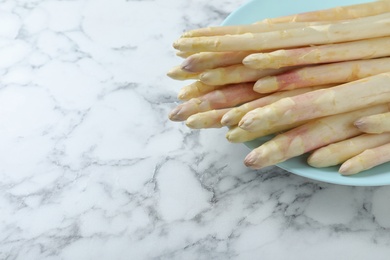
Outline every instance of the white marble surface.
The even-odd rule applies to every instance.
[[[130,259],[388,259],[390,252],[390,187],[346,187],[312,181],[273,167],[260,171],[248,170],[241,162],[249,150],[242,145],[229,144],[224,137],[225,130],[191,131],[182,124],[168,121],[167,114],[176,104],[176,94],[182,84],[166,77],[167,70],[178,63],[171,44],[184,30],[218,24],[244,1],[220,0],[140,0],[0,0],[0,260],[67,259],[71,260]]]

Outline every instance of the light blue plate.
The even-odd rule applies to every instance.
[[[329,0],[325,1],[309,0],[253,0],[240,7],[226,18],[222,25],[232,25],[252,23],[263,19],[322,9],[345,5],[348,5],[368,2],[368,0]],[[354,186],[381,186],[390,184],[390,163],[384,164],[367,171],[351,176],[343,176],[338,173],[338,167],[332,167],[319,169],[311,167],[306,163],[307,155],[303,155],[278,164],[279,167],[297,175],[324,182],[343,185]],[[257,147],[268,138],[263,138],[245,143],[251,149]]]

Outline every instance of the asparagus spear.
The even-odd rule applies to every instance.
[[[386,132],[390,132],[390,113],[384,113],[380,114],[363,117],[354,122],[355,126],[361,131],[367,133],[375,133],[377,134]]]
[[[239,84],[234,84],[226,86],[220,89],[215,90],[197,98],[193,98],[179,105],[172,110],[169,115],[170,120],[175,121],[182,121],[187,120],[188,117],[197,113],[217,109],[225,108],[229,108],[261,97],[265,95],[253,91],[253,83],[241,83]]]
[[[183,58],[187,58],[192,55],[196,54],[196,52],[187,52],[177,51],[176,54],[176,56]]]
[[[274,23],[272,18],[266,20],[257,22],[252,24],[240,25],[220,26],[200,28],[184,32],[181,37],[185,38],[188,37],[213,36],[220,36],[230,34],[258,33],[274,31],[283,30],[300,27],[319,25],[329,23],[329,21],[315,22],[295,22],[291,21],[280,23]]]
[[[223,85],[208,85],[203,83],[199,81],[195,81],[188,85],[183,87],[179,90],[178,97],[178,99],[183,100],[188,100],[192,98],[198,97],[215,90],[221,88],[226,87]]]
[[[349,159],[359,154],[365,150],[379,146],[390,142],[390,133],[385,133],[381,134],[364,134],[348,139],[335,143],[331,144],[316,150],[308,157],[308,164],[314,167],[325,167],[334,166],[343,163]]]
[[[377,59],[361,60],[340,62],[320,65],[303,67],[273,76],[264,77],[259,79],[254,86],[254,90],[260,93],[268,93],[283,90],[287,90],[305,87],[315,86],[325,84],[339,84],[364,78],[386,72],[390,72],[390,58],[379,58]]]
[[[248,33],[236,35],[212,36],[184,38],[180,38],[174,42],[173,47],[182,51],[238,51],[271,50],[304,46],[335,43],[351,41],[379,37],[390,36],[390,12],[383,14],[323,25],[312,26],[276,31],[261,33]]]
[[[265,129],[255,132],[249,132],[244,130],[237,126],[234,126],[230,128],[226,134],[226,138],[229,142],[236,143],[241,143],[249,141],[272,134],[276,134],[293,128],[304,124],[306,122],[296,122],[287,125],[283,125],[272,128]]]
[[[390,102],[390,85],[389,83],[390,73],[384,73],[330,88],[316,90],[291,97],[284,98],[264,107],[255,109],[247,113],[242,119],[238,125],[246,131],[260,131],[261,129],[288,124],[298,121],[307,120],[324,116],[341,113],[358,109],[365,107],[383,103]]]
[[[339,172],[343,175],[352,175],[372,168],[379,165],[390,161],[390,143],[388,143],[374,148],[368,149],[343,163],[339,169]]]
[[[204,83],[210,85],[223,85],[236,83],[247,82],[252,82],[266,76],[275,75],[286,71],[292,68],[271,69],[263,70],[256,70],[248,68],[241,64],[233,65],[226,67],[212,69],[202,72],[199,76],[199,80]]]
[[[278,50],[267,53],[257,53],[251,54],[244,58],[242,62],[246,66],[253,69],[274,69],[289,66],[293,66],[313,64],[336,62],[363,59],[369,59],[390,56],[390,37],[379,37],[381,38],[366,39],[357,41],[342,43],[331,44],[284,50]]]
[[[224,109],[212,110],[195,114],[189,117],[186,121],[186,125],[190,128],[194,129],[209,128],[220,128],[222,127],[221,120],[222,116],[227,112],[231,109],[230,108],[226,108]]]
[[[245,165],[252,168],[257,169],[276,164],[329,144],[359,135],[360,131],[353,125],[353,121],[357,118],[363,115],[369,115],[389,111],[388,105],[384,104],[344,113],[316,119],[278,135],[269,141],[251,151],[244,160]]]
[[[221,120],[221,124],[225,126],[230,126],[237,125],[245,114],[254,109],[268,105],[277,101],[285,97],[289,97],[304,93],[315,90],[332,86],[334,85],[324,85],[326,86],[311,87],[307,88],[303,88],[292,90],[273,93],[267,96],[262,97],[256,100],[251,101],[240,106],[233,108],[224,115]]]
[[[201,72],[206,70],[220,67],[224,67],[237,64],[241,64],[243,59],[247,56],[254,52],[244,51],[238,51],[236,52],[203,52],[192,55],[185,59],[181,65],[182,69],[189,72]]]
[[[189,72],[184,70],[179,66],[175,66],[168,71],[167,76],[168,76],[173,79],[178,80],[199,79],[199,73]]]

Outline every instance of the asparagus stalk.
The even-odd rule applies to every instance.
[[[370,169],[374,167],[390,161],[390,143],[388,143],[374,148],[368,149],[343,163],[339,169],[339,172],[343,175],[351,175]]]
[[[386,132],[390,132],[390,113],[384,113],[380,114],[363,117],[354,122],[355,126],[361,131],[367,133],[379,134],[382,133]]]
[[[186,101],[191,99],[192,98],[198,97],[215,90],[221,88],[226,87],[223,85],[208,85],[203,83],[199,81],[195,81],[188,85],[181,88],[178,93],[178,99],[181,100]]]
[[[350,61],[303,67],[273,76],[269,76],[261,78],[254,84],[254,90],[260,93],[268,93],[283,90],[288,90],[305,87],[315,86],[325,84],[340,84],[364,78],[386,72],[390,72],[390,58],[377,58],[379,59],[360,60]]]
[[[260,131],[261,129],[283,125],[292,123],[296,121],[301,121],[341,113],[358,109],[365,107],[383,103],[390,102],[390,85],[389,83],[390,73],[384,73],[348,83],[329,88],[317,90],[291,97],[284,98],[264,107],[255,109],[247,113],[242,119],[238,125],[246,131]]]
[[[244,160],[245,165],[252,168],[257,169],[273,165],[314,150],[329,144],[359,135],[361,132],[353,125],[353,121],[363,115],[369,115],[389,111],[389,105],[383,104],[349,112],[316,119],[278,135],[269,141],[251,151]]]
[[[349,159],[359,154],[365,150],[379,146],[390,142],[390,133],[384,133],[382,134],[364,134],[348,139],[335,143],[323,147],[316,150],[309,156],[307,161],[309,165],[319,168],[324,167],[334,166],[343,163]]]
[[[246,66],[253,69],[275,69],[288,66],[293,66],[325,63],[364,59],[369,59],[390,56],[390,37],[379,37],[381,38],[366,39],[357,41],[342,43],[330,44],[285,50],[278,50],[267,53],[253,53],[244,58],[242,62]]]
[[[241,83],[239,84],[233,84],[211,92],[197,98],[193,98],[179,105],[172,110],[169,115],[169,119],[173,121],[185,121],[190,116],[200,112],[203,112],[215,109],[229,108],[261,97],[265,95],[253,91],[253,83]]]
[[[277,92],[249,102],[237,107],[231,109],[231,110],[224,114],[221,120],[221,124],[225,126],[230,126],[237,125],[245,114],[254,109],[268,105],[273,103],[283,98],[297,95],[311,91],[319,89],[334,86],[332,85],[327,85],[323,86],[305,88],[302,88],[293,90]]]
[[[242,51],[238,51],[236,52],[203,52],[194,54],[185,59],[181,65],[182,69],[189,72],[201,72],[206,70],[220,67],[224,67],[237,64],[241,64],[243,59],[247,56],[254,52]]]
[[[242,25],[220,26],[200,28],[184,32],[181,37],[185,38],[190,37],[213,36],[217,36],[237,34],[252,33],[260,33],[274,31],[284,30],[288,29],[308,26],[319,25],[329,23],[329,21],[315,22],[295,22],[291,21],[280,23],[274,23],[272,18],[267,20],[261,21],[251,24]]]
[[[236,143],[242,143],[246,142],[262,137],[272,134],[277,134],[287,130],[289,130],[301,125],[302,125],[307,122],[296,122],[287,125],[283,125],[272,128],[265,129],[255,132],[248,132],[237,126],[234,126],[230,128],[226,134],[226,138],[229,142]]]
[[[167,76],[168,76],[173,79],[178,80],[199,79],[199,73],[189,72],[184,70],[179,66],[175,66],[168,71]]]
[[[189,117],[186,121],[186,125],[190,128],[194,129],[211,128],[220,128],[222,127],[221,120],[222,116],[227,112],[231,109],[230,108],[226,108],[224,109],[212,110],[195,114]]]
[[[218,68],[205,71],[199,74],[199,80],[204,83],[210,85],[222,85],[238,83],[245,82],[252,82],[266,76],[275,75],[286,71],[292,68],[271,69],[263,70],[256,70],[248,68],[241,64],[232,65],[231,66]]]
[[[181,38],[174,42],[173,47],[182,51],[254,51],[271,50],[304,46],[335,43],[359,40],[378,37],[390,36],[390,12],[382,14],[345,21],[322,25],[313,26],[261,33],[248,33],[236,35],[212,36],[201,37]]]

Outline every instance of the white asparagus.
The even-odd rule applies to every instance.
[[[167,76],[168,76],[173,79],[177,80],[181,80],[198,79],[199,77],[199,73],[193,72],[189,72],[184,70],[179,66],[175,66],[168,71]]]
[[[364,78],[386,72],[390,72],[390,58],[377,58],[379,59],[358,60],[324,64],[313,66],[308,66],[292,70],[273,76],[269,76],[261,78],[255,83],[254,88],[255,91],[261,93],[268,93],[283,90],[290,90],[304,87],[308,87],[326,84],[340,84]]]
[[[184,38],[180,38],[174,42],[173,47],[182,51],[236,51],[273,50],[277,49],[298,47],[312,45],[326,44],[343,42],[359,40],[378,37],[390,36],[390,12],[388,13],[351,20],[324,25],[313,26],[261,33],[248,33],[236,35],[212,36]]]
[[[313,87],[294,89],[296,90],[282,91],[276,92],[264,97],[246,103],[240,106],[233,108],[224,115],[221,120],[222,125],[229,126],[237,125],[245,114],[254,109],[268,105],[279,100],[283,98],[297,95],[315,90],[330,87],[335,85],[325,85],[321,86]]]
[[[221,122],[220,122],[223,115],[231,109],[229,108],[225,108],[227,109],[222,109],[212,110],[195,114],[186,119],[186,125],[190,128],[194,129],[211,128],[221,128],[222,126]]]
[[[253,69],[274,69],[289,66],[293,66],[325,63],[364,59],[369,59],[390,56],[390,37],[379,37],[381,38],[366,39],[357,41],[342,43],[330,44],[285,50],[278,50],[267,53],[253,53],[244,58],[242,62],[246,66]]]
[[[280,134],[251,151],[244,160],[245,165],[252,168],[257,169],[277,164],[294,157],[304,154],[329,144],[359,135],[361,133],[352,123],[358,117],[362,115],[369,115],[389,111],[389,104],[383,104],[350,112],[334,115],[313,120],[307,123],[281,134]]]
[[[178,99],[186,101],[192,99],[190,98],[194,98],[199,97],[215,90],[221,88],[226,87],[223,85],[208,85],[203,83],[199,81],[195,81],[190,84],[183,87],[179,90],[178,95]]]
[[[238,65],[234,65],[213,69],[207,70],[199,74],[199,80],[205,84],[210,85],[222,85],[238,83],[247,82],[252,82],[256,81],[261,78],[267,76],[275,75],[286,71],[292,68],[271,69],[267,70],[256,70],[248,68],[241,64],[236,64]]]
[[[384,133],[382,134],[364,134],[348,139],[335,143],[323,147],[316,150],[308,157],[307,161],[309,165],[319,168],[324,167],[334,166],[343,163],[349,159],[359,154],[365,150],[379,146],[390,142],[390,133]]]
[[[377,134],[386,132],[390,132],[390,113],[384,113],[380,114],[363,117],[354,122],[355,126],[361,131],[367,133],[375,133]]]
[[[226,138],[229,142],[234,143],[242,143],[246,142],[262,137],[267,136],[271,134],[278,134],[304,124],[305,122],[296,122],[291,124],[278,126],[274,128],[270,128],[255,132],[249,132],[244,130],[237,126],[234,126],[230,128],[226,134]]]
[[[373,148],[366,150],[360,154],[350,159],[343,163],[339,169],[339,172],[343,175],[352,175],[370,169],[374,167],[390,161],[390,143],[389,143]]]
[[[269,105],[261,108],[255,109],[247,113],[242,119],[238,125],[246,131],[259,131],[265,128],[274,127],[278,125],[284,125],[299,121],[307,120],[354,110],[373,105],[390,102],[390,72],[377,75],[341,85],[329,88],[317,90],[291,97],[284,98]]]

